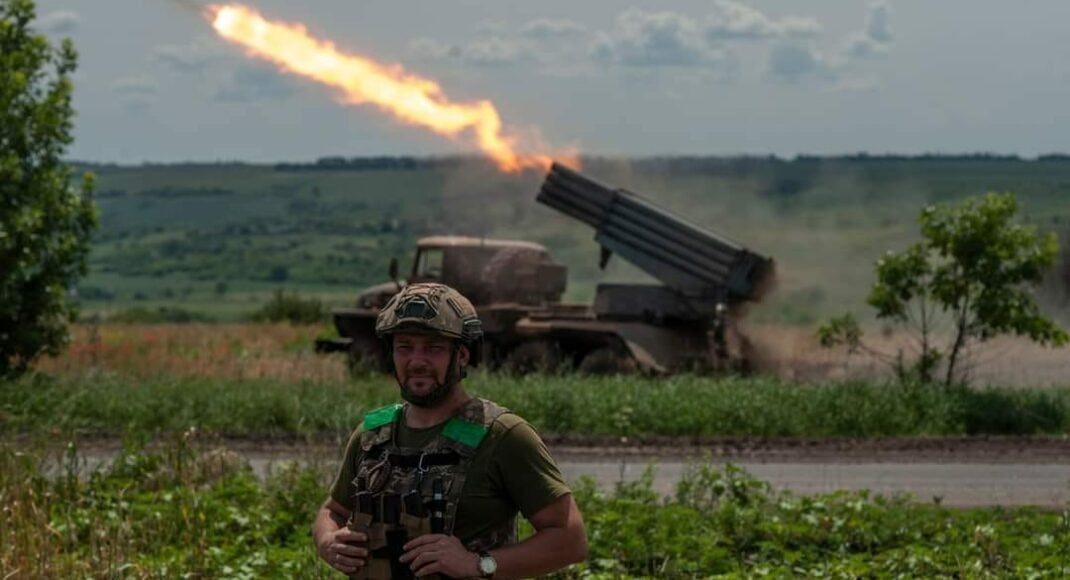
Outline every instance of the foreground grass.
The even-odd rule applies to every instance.
[[[467,381],[470,392],[493,399],[521,414],[547,435],[881,437],[995,434],[1010,435],[1049,435],[1070,433],[1070,388],[948,390],[938,386],[846,382],[806,385],[761,378],[720,378],[681,376],[665,379],[613,377],[545,376],[512,377],[479,373]],[[391,378],[371,376],[358,380],[281,380],[171,376],[141,376],[102,371],[81,374],[37,375],[0,385],[0,432],[25,433],[51,431],[91,433],[180,432],[192,427],[227,436],[273,436],[344,435],[357,425],[366,411],[397,400],[397,389]]]
[[[697,464],[682,480],[673,498],[659,498],[651,489],[652,474],[607,493],[585,480],[573,487],[588,528],[590,551],[588,562],[557,575],[561,578],[684,577],[709,576],[836,577],[1065,577],[1070,571],[1070,513],[1023,509],[950,509],[851,492],[803,498],[771,492],[766,484],[731,466],[723,470]],[[73,447],[61,458],[0,445],[0,572],[5,577],[259,577],[322,578],[335,576],[316,559],[306,530],[325,494],[328,474],[316,466],[288,466],[259,481],[246,466],[228,453],[199,449],[183,437],[157,454],[126,450],[109,467],[87,472]]]

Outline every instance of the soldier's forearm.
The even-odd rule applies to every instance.
[[[319,511],[312,527],[312,534],[315,546],[319,549],[322,542],[329,534],[346,526],[346,518],[340,514],[335,512],[324,506]]]
[[[494,576],[495,580],[506,580],[532,577],[556,571],[571,564],[583,561],[587,554],[586,538],[582,526],[568,525],[563,527],[549,527],[536,531],[532,536],[517,544],[503,547],[490,552],[497,562],[498,568]]]

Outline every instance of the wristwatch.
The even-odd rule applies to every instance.
[[[497,569],[497,563],[495,559],[487,550],[479,552],[478,567],[482,578],[492,579]]]

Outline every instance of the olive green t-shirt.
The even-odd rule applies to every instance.
[[[519,511],[526,519],[570,491],[546,446],[532,426],[516,415],[507,412],[495,421],[472,459],[457,509],[454,535],[466,542],[493,528]],[[350,437],[341,467],[330,492],[333,499],[350,510],[354,509],[356,467],[361,459],[360,434],[364,431],[361,426]],[[404,426],[404,417],[397,422],[396,441],[399,447],[422,448],[431,442],[446,423],[421,430]]]

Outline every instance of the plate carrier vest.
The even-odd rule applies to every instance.
[[[416,537],[430,533],[453,534],[458,505],[470,462],[496,419],[510,411],[487,400],[472,398],[449,420],[427,446],[420,448],[401,448],[396,445],[395,429],[405,410],[401,404],[389,405],[365,414],[360,441],[362,455],[357,465],[354,483],[356,491],[355,508],[348,524],[349,529],[367,534],[369,555],[366,566],[351,577],[363,580],[394,580],[415,578],[408,565],[398,562],[404,544]],[[517,542],[517,522],[515,514],[501,525],[478,537],[465,542],[465,547],[474,553]]]

